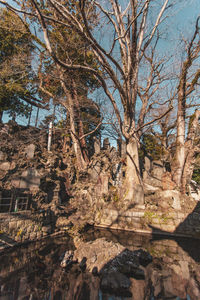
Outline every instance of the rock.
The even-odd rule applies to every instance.
[[[74,252],[71,250],[67,250],[69,251],[66,251],[63,259],[62,260],[60,266],[61,264],[61,267],[65,268],[71,266],[73,262],[73,260]]]
[[[145,161],[144,165],[145,163],[145,171],[150,172],[151,168],[151,161],[146,155],[144,159]]]
[[[180,194],[178,191],[172,190],[164,190],[166,191],[161,191],[157,192],[157,196],[161,199],[163,199],[163,203],[167,199],[174,201],[172,203],[172,207],[177,210],[180,210],[181,209]]]
[[[162,175],[162,189],[165,190],[174,190],[176,186],[176,184],[172,181],[171,174],[172,173],[166,172]]]
[[[103,291],[110,292],[116,294],[127,292],[128,292],[131,285],[131,282],[129,278],[120,272],[114,271],[109,273],[103,275],[103,276],[100,283],[100,287],[102,290]]]
[[[106,150],[110,149],[110,145],[109,138],[105,138],[103,141],[103,149]]]
[[[172,206],[175,210],[181,210],[181,205],[180,200],[178,195],[175,197],[174,198]]]
[[[134,254],[139,258],[139,262],[142,266],[146,267],[149,263],[151,263],[153,259],[151,255],[146,251],[142,250],[144,249],[141,249],[134,251]]]
[[[139,279],[144,279],[145,277],[144,270],[139,267],[140,263],[143,266],[147,266],[151,261],[152,263],[152,256],[147,252],[141,249],[136,251],[132,251],[128,249],[126,249],[123,251],[111,261],[108,262],[103,268],[100,273],[102,276],[102,274],[106,274],[112,271],[116,270],[121,273],[127,276],[128,277],[133,277]]]
[[[163,163],[160,161],[153,161],[153,165],[151,175],[152,173],[152,176],[156,178],[161,179],[163,174],[164,174],[165,168],[163,167]]]
[[[155,187],[146,183],[144,183],[144,191],[145,195],[150,195],[155,193],[155,192],[159,191],[159,188],[157,187]]]
[[[101,176],[100,174],[101,186],[101,194],[106,194],[104,195],[108,194],[108,188],[109,176],[106,174],[102,174]]]
[[[170,207],[171,209],[171,204],[165,201],[160,201],[159,203],[159,207],[165,210],[169,209]]]
[[[9,162],[4,162],[0,164],[0,170],[7,171],[10,169],[11,163]]]
[[[11,162],[6,162],[0,163],[0,170],[5,171],[11,170],[15,169],[16,165],[17,164],[13,161]]]
[[[172,266],[171,264],[171,268],[176,274],[180,275],[181,273],[182,278],[189,280],[190,277],[189,266],[187,261],[179,261],[179,264],[177,265],[173,264]]]
[[[142,205],[144,204],[144,191],[142,185],[137,184],[137,185],[134,186],[134,191],[133,200],[135,204]]]
[[[94,143],[94,150],[95,154],[99,154],[101,150],[101,142],[99,138],[98,140],[95,136],[93,139]]]
[[[31,144],[27,146],[25,150],[26,155],[28,159],[32,159],[34,156],[36,146],[33,144]]]
[[[39,188],[40,182],[40,178],[39,174],[37,170],[33,168],[30,168],[24,171],[23,172],[20,179],[20,188],[31,188],[29,189],[35,188]]]
[[[97,179],[101,171],[101,163],[102,162],[98,161],[95,160],[90,167],[89,171],[88,171],[91,177],[91,179],[97,181]]]
[[[131,262],[127,261],[127,262],[118,268],[120,272],[128,277],[132,277],[138,279],[144,279],[145,277],[144,270],[140,268],[135,264]]]
[[[92,270],[93,277],[94,276],[98,276],[99,275],[98,270],[97,266],[96,268],[95,266]]]
[[[51,233],[51,225],[47,226],[43,226],[42,228],[42,232]]]
[[[87,258],[85,257],[84,256],[79,265],[79,266],[82,271],[85,271],[86,269],[86,264]]]
[[[0,152],[0,161],[5,161],[7,158],[7,154],[5,152],[1,151]]]
[[[79,264],[83,258],[83,257],[87,257],[87,269],[91,272],[94,267],[97,267],[99,271],[100,270],[102,269],[104,265],[117,256],[125,249],[123,246],[117,243],[107,241],[105,238],[99,238],[94,241],[85,243],[81,242],[83,241],[76,242],[75,240],[75,245],[77,248],[74,253],[74,260],[78,260]]]
[[[200,201],[200,186],[193,180],[191,180],[189,187],[188,185],[189,191],[189,193],[192,198],[196,201]]]

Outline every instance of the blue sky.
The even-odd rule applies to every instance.
[[[165,27],[167,38],[165,43],[163,40],[162,44],[163,50],[167,51],[174,47],[174,51],[177,51],[178,40],[182,37],[186,38],[191,35],[194,29],[195,21],[198,15],[200,15],[200,0],[176,0],[176,7],[170,13],[170,18],[168,24],[167,31]],[[25,125],[27,124],[27,120],[23,118],[18,118],[17,121]],[[43,118],[46,113],[45,111],[40,110],[40,114],[39,119]],[[34,124],[35,120],[36,111],[33,109],[32,124]],[[8,116],[4,113],[4,122],[8,121]],[[8,0],[8,3],[12,4],[12,0]]]

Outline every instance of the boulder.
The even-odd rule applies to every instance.
[[[95,154],[99,154],[101,150],[101,142],[99,138],[98,140],[95,136],[93,139],[94,145],[94,152]]]
[[[161,179],[162,176],[165,170],[165,169],[162,162],[160,161],[153,161],[152,172],[151,172],[153,177],[155,177],[159,179]]]
[[[34,158],[35,150],[36,146],[33,144],[31,144],[27,146],[25,150],[26,155],[28,159],[30,159]]]
[[[1,151],[0,152],[0,161],[5,161],[7,158],[7,154],[5,152]]]
[[[131,283],[130,279],[123,274],[117,271],[113,271],[103,275],[100,283],[100,287],[102,291],[109,292],[115,294],[122,294],[128,292],[131,285]]]
[[[67,251],[62,259],[61,266],[65,268],[70,266],[74,263],[78,263],[79,272],[84,272],[86,269],[94,275],[92,276],[98,276],[100,280],[100,289],[104,292],[108,292],[113,294],[130,296],[133,294],[130,292],[131,282],[130,277],[145,280],[145,272],[144,268],[150,263],[152,262],[152,258],[149,253],[141,249],[134,251],[125,248],[121,245],[117,243],[107,241],[105,238],[100,238],[93,241],[84,242],[77,237],[74,240],[74,244],[77,248],[74,252],[70,251]]]
[[[74,254],[72,250],[67,250],[69,251],[66,251],[64,256],[62,260],[60,265],[62,266],[60,267],[66,268],[72,265],[73,261],[73,258]]]
[[[144,183],[144,191],[145,195],[149,195],[153,194],[161,189],[159,189],[159,188],[146,183]]]
[[[103,141],[103,149],[106,150],[110,149],[110,145],[109,138],[105,138]]]
[[[134,255],[136,255],[139,259],[139,263],[143,266],[145,267],[153,261],[151,260],[153,260],[151,255],[146,251],[142,250],[144,249],[140,249],[135,251],[134,250]]]
[[[9,162],[4,162],[0,164],[0,170],[4,171],[8,171],[10,169],[11,163]]]
[[[162,179],[162,189],[165,190],[174,190],[176,186],[176,184],[172,181],[171,174],[172,173],[166,172],[164,174],[163,172]]]
[[[144,205],[144,191],[142,185],[137,184],[137,185],[134,186],[134,194],[133,196],[134,204],[143,205]]]
[[[175,190],[166,190],[164,191],[160,191],[156,193],[158,194],[156,194],[158,198],[163,199],[163,201],[166,201],[167,199],[172,201],[172,206],[175,210],[179,210],[181,209],[180,192]],[[162,201],[161,199],[160,201]]]
[[[85,256],[87,259],[87,267],[90,272],[92,272],[93,267],[97,267],[99,271],[100,270],[102,269],[105,264],[109,261],[113,259],[117,256],[125,249],[122,245],[115,243],[111,241],[108,241],[104,238],[99,238],[101,239],[96,239],[95,241],[84,243],[78,241],[77,248],[74,253],[74,260],[78,260],[79,264]]]

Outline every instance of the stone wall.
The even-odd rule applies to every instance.
[[[16,213],[9,214],[5,213],[0,214],[0,239],[5,240],[6,245],[11,245],[15,242],[22,242],[32,240],[37,240],[50,234],[53,233],[55,220],[50,211],[44,211],[36,213],[33,213],[29,211],[24,212]]]
[[[136,210],[132,209],[128,211],[122,212],[112,209],[106,209],[102,212],[97,212],[95,219],[95,226],[121,230],[128,230],[138,232],[150,233],[171,234],[179,236],[188,236],[193,237],[200,238],[200,211],[193,211],[189,213],[181,211],[175,211],[166,212],[166,210],[155,211],[144,209],[138,209]]]

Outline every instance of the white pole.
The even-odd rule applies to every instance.
[[[52,133],[52,129],[53,125],[52,120],[49,124],[49,128],[48,141],[48,150],[49,152],[51,147]]]

